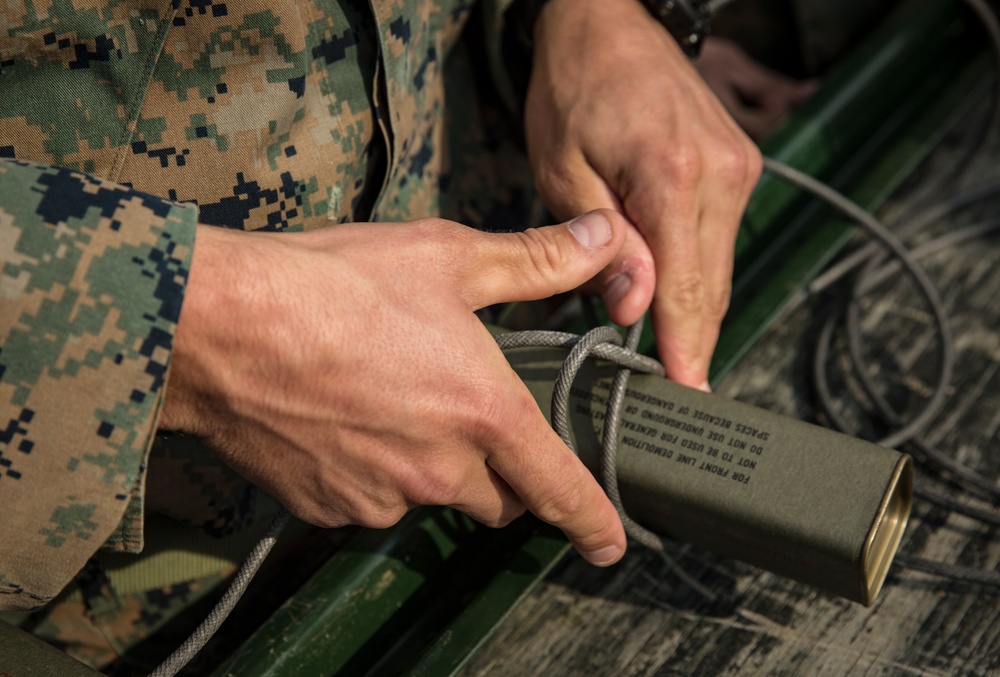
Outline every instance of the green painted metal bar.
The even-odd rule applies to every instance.
[[[77,661],[58,649],[20,629],[0,620],[0,677],[19,677],[23,675],[58,675],[62,677],[100,677],[100,673]]]
[[[505,614],[535,581],[541,578],[566,550],[565,540],[550,526],[524,519],[504,530],[487,530],[459,512],[445,509],[424,509],[412,512],[395,528],[382,531],[362,530],[285,604],[263,627],[216,671],[215,675],[267,675],[400,674],[420,663],[426,646],[440,645],[439,652],[468,654],[483,637],[472,623],[442,638],[440,630],[461,613],[479,611],[492,618]],[[480,594],[492,585],[493,592]]]
[[[563,538],[551,528],[527,517],[500,531],[489,530],[450,510],[426,509],[415,512],[390,531],[362,531],[294,595],[214,674],[218,676],[374,674],[444,675],[458,670],[508,613],[569,549]],[[963,111],[988,70],[983,54],[986,44],[955,2],[944,0],[911,0],[829,77],[819,92],[764,149],[769,155],[830,181],[869,209],[880,204]],[[773,177],[764,176],[752,199],[738,246],[735,303],[723,331],[712,371],[717,375],[729,368],[821,267],[839,250],[851,230],[842,220],[828,217],[807,197]]]

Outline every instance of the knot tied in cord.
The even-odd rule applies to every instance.
[[[576,453],[570,433],[568,420],[570,389],[583,364],[593,356],[618,366],[610,390],[601,438],[601,460],[599,481],[622,521],[627,535],[659,555],[687,585],[709,599],[714,600],[716,595],[674,563],[667,554],[664,539],[631,518],[625,511],[620,494],[617,470],[618,439],[623,405],[626,395],[629,378],[632,371],[665,377],[665,369],[659,361],[636,352],[642,331],[643,319],[628,328],[624,340],[618,330],[610,326],[599,326],[582,335],[555,331],[530,330],[497,335],[495,339],[502,350],[531,347],[552,347],[569,349],[569,353],[555,378],[551,407],[551,423],[553,428],[568,447]]]

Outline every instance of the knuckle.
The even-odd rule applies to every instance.
[[[326,529],[342,527],[352,523],[351,519],[339,511],[326,506],[322,506],[317,503],[301,506],[290,504],[286,505],[290,512],[299,519],[309,524]]]
[[[539,281],[549,284],[556,282],[567,258],[567,254],[563,240],[552,236],[552,231],[531,228],[516,234],[517,240],[523,249],[531,271]]]
[[[450,222],[445,220],[433,218],[422,218],[409,222],[407,225],[410,229],[412,235],[415,240],[421,242],[429,242],[433,243],[442,240],[445,232],[449,230]]]
[[[356,507],[352,512],[354,516],[353,522],[359,526],[375,529],[385,529],[393,526],[399,522],[406,513],[405,507],[398,505],[379,505],[372,503],[367,503]]]
[[[496,445],[497,441],[508,439],[512,429],[525,419],[520,416],[528,414],[524,401],[512,393],[489,389],[477,389],[474,394],[470,394],[463,411],[460,416],[464,421],[464,427],[471,440],[479,446],[491,447]],[[527,397],[529,403],[535,406],[534,401]]]
[[[539,411],[539,406],[527,391],[507,390],[502,395],[498,392],[484,393],[480,398],[476,415],[471,424],[475,440],[484,446],[490,447],[505,446],[514,439],[513,433],[535,419]]]
[[[445,236],[467,231],[472,229],[457,222],[446,219],[434,217],[424,217],[412,221],[406,225],[414,227],[419,234],[431,237]]]
[[[715,169],[717,174],[725,184],[734,190],[753,185],[759,177],[762,165],[761,153],[753,144],[741,139],[721,146],[714,154],[717,165]]]
[[[701,179],[704,167],[704,161],[701,150],[696,144],[689,142],[682,142],[670,149],[668,154],[659,161],[665,166],[668,174],[679,187],[695,187]]]
[[[581,546],[588,548],[598,547],[606,543],[609,532],[614,531],[616,517],[607,516],[600,519],[589,533],[575,540]],[[611,515],[616,515],[612,511]]]
[[[423,255],[435,257],[442,269],[447,271],[461,266],[464,261],[470,260],[470,253],[475,253],[480,245],[480,231],[450,220],[429,217],[415,220],[407,223],[408,232],[407,236],[410,241],[418,244]]]
[[[746,157],[747,159],[747,178],[751,187],[757,183],[763,171],[763,156],[759,148],[754,143],[749,143]]]
[[[733,143],[728,145],[719,152],[719,169],[725,180],[731,184],[739,185],[745,182],[748,176],[749,170],[749,164],[748,153],[741,143]]]
[[[731,284],[728,284],[722,288],[708,292],[704,295],[704,312],[709,316],[715,319],[720,319],[725,315],[729,308],[731,293]]]
[[[705,290],[703,280],[699,273],[691,273],[676,280],[668,286],[667,291],[668,302],[679,311],[686,313],[697,313],[701,311],[705,300]]]
[[[546,522],[556,525],[562,525],[580,512],[584,505],[583,487],[580,481],[575,478],[561,486],[552,494],[541,502],[533,511],[537,517]]]
[[[413,503],[420,505],[448,505],[454,503],[459,495],[464,484],[464,479],[457,471],[450,469],[433,469],[421,471],[417,478],[413,481],[413,485],[406,493]]]
[[[539,413],[539,405],[527,389],[522,389],[517,392],[508,394],[505,400],[509,413],[508,415],[515,418],[515,423],[529,419]],[[507,424],[498,413],[497,417],[500,424]]]

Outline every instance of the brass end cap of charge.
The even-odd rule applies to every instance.
[[[862,554],[863,597],[862,602],[865,606],[871,606],[879,594],[906,527],[912,506],[913,492],[913,466],[911,456],[903,454],[896,465],[885,494],[865,543]]]

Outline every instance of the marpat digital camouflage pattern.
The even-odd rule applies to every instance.
[[[500,52],[503,13],[511,0],[254,0],[46,0],[0,5],[0,404],[0,609],[29,610],[45,604],[61,593],[60,602],[21,623],[99,665],[159,627],[179,588],[184,596],[220,579],[220,572],[201,572],[196,581],[179,573],[156,589],[117,594],[100,575],[100,549],[134,553],[143,549],[143,520],[158,513],[222,539],[267,516],[249,486],[189,439],[164,436],[154,445],[158,412],[168,377],[173,332],[180,312],[197,223],[249,230],[303,230],[342,222],[442,216],[478,227],[508,230],[536,224],[540,213],[520,144],[518,116],[501,101],[511,101]],[[117,611],[94,642],[59,639],[60,618],[108,619],[107,599]]]

